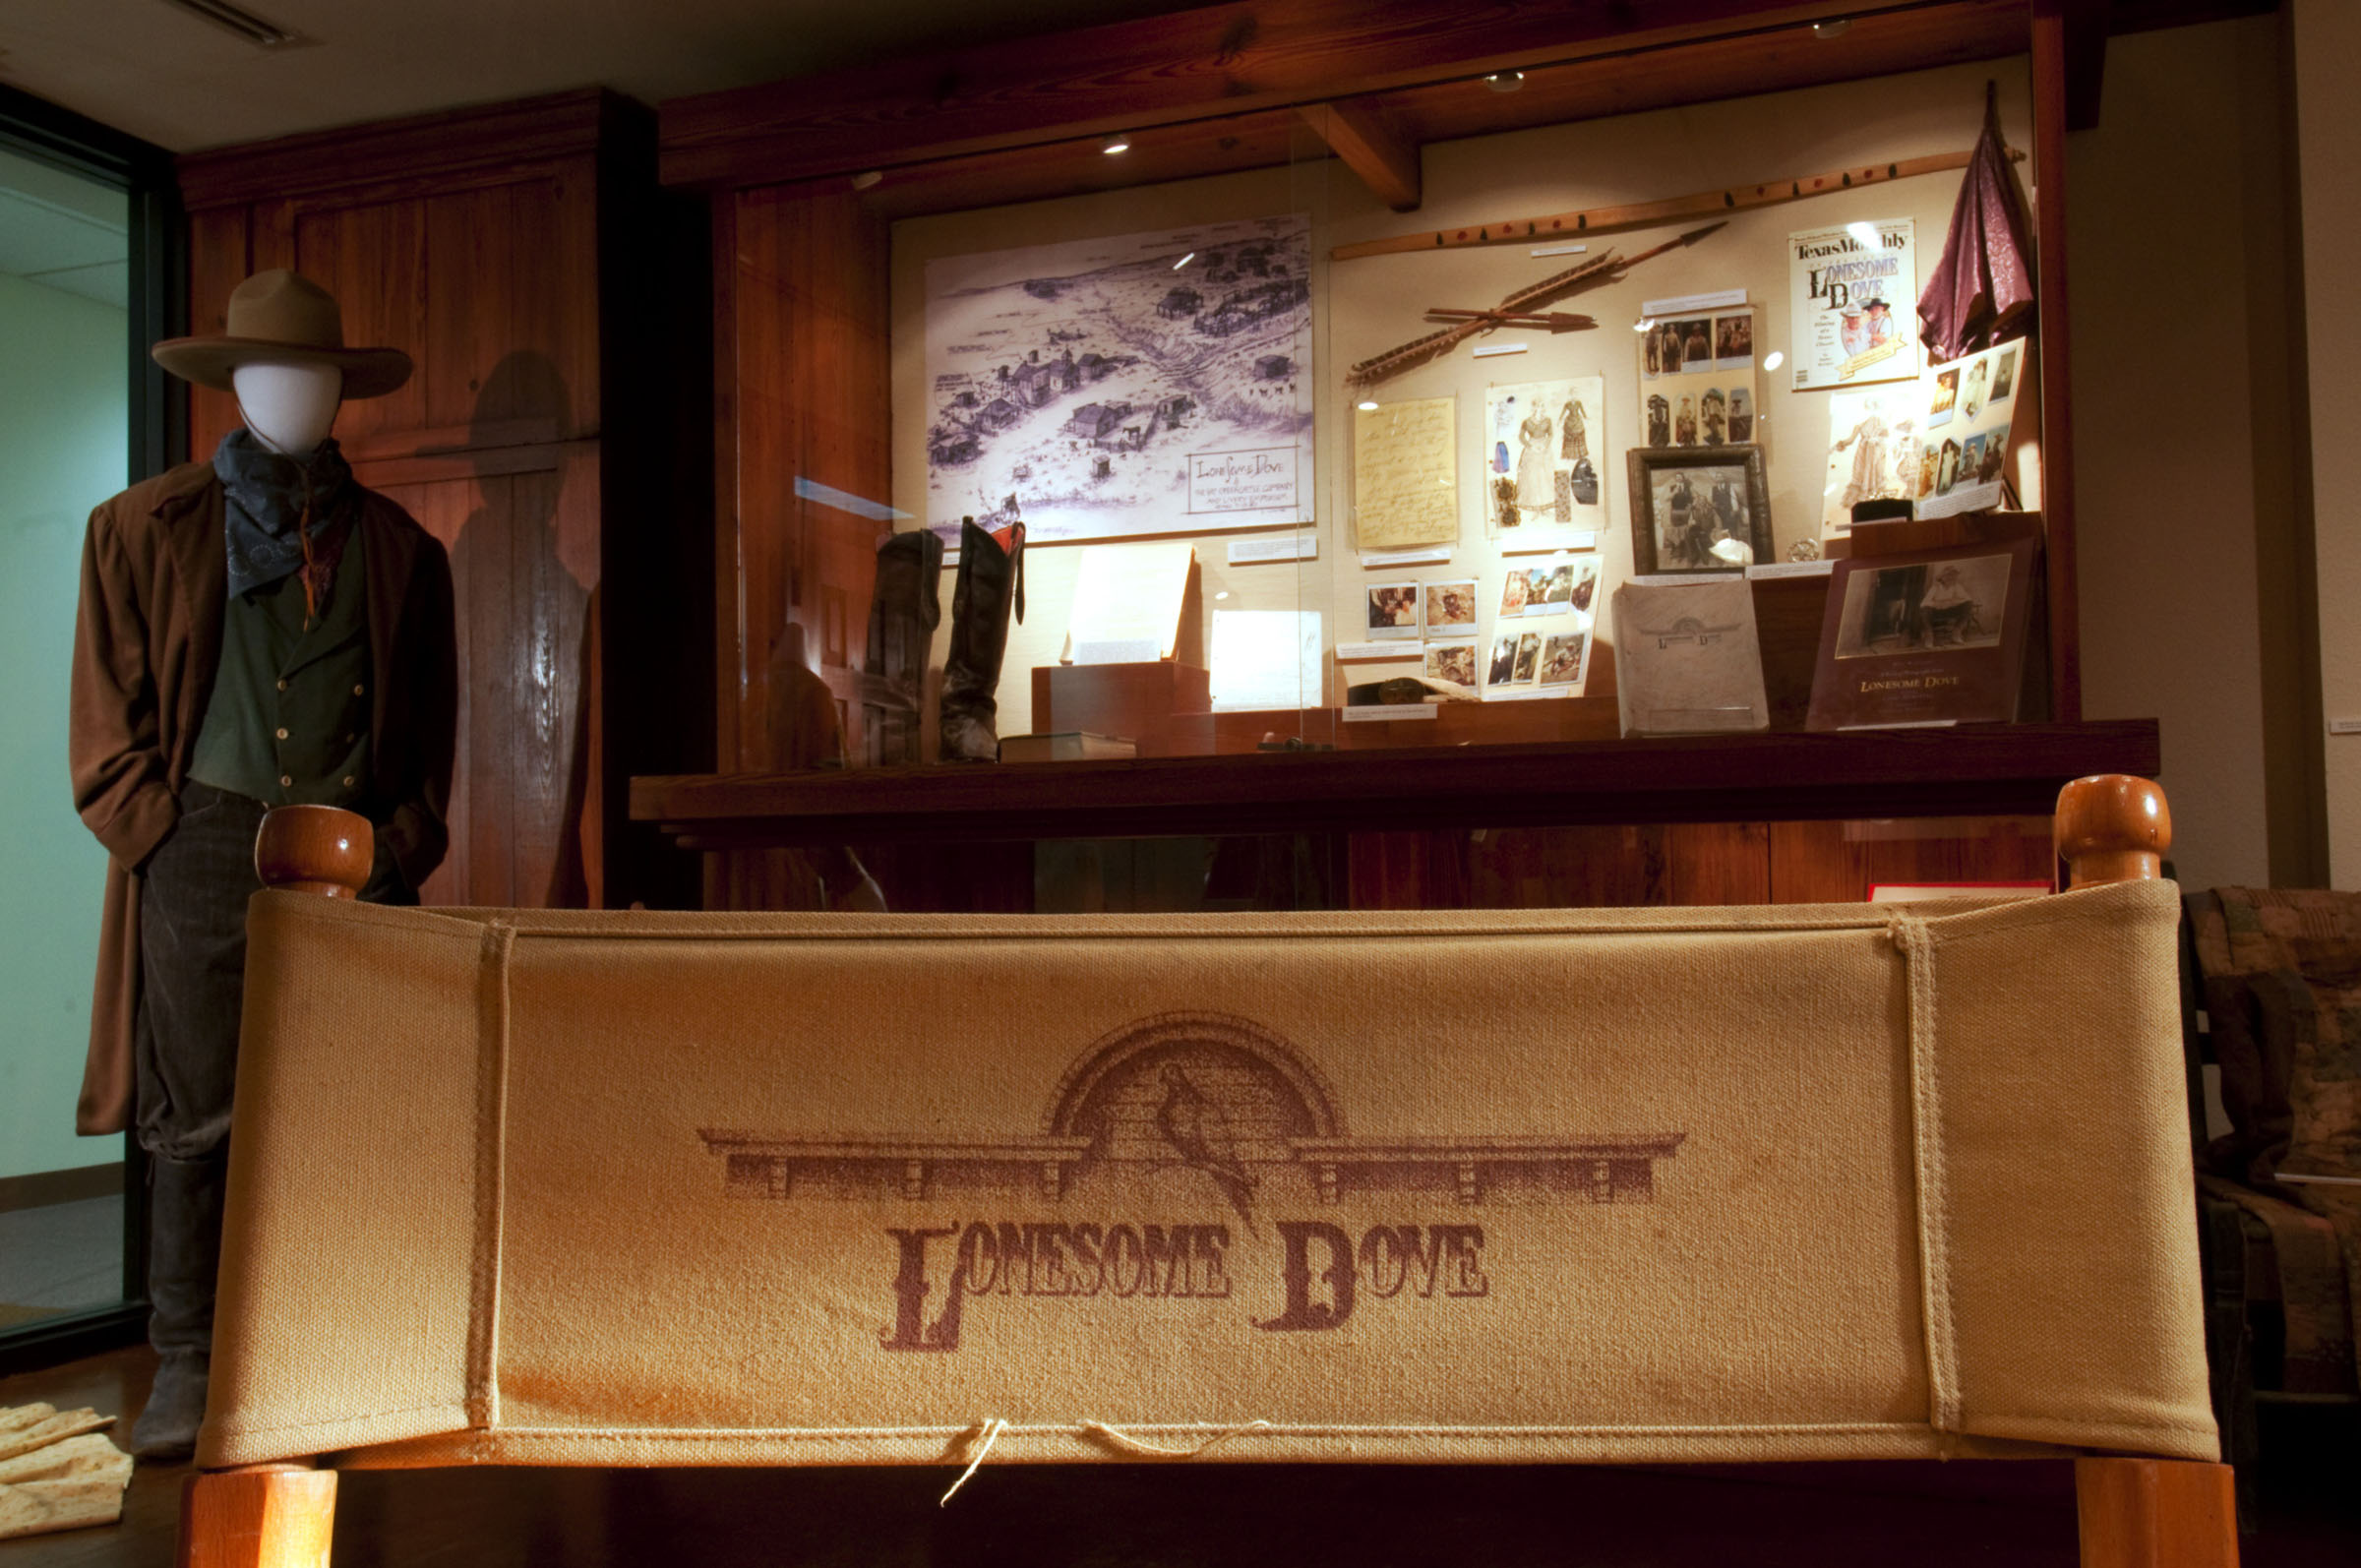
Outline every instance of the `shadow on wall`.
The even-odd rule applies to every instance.
[[[601,888],[603,869],[595,834],[600,815],[592,757],[599,676],[594,633],[599,612],[596,560],[568,562],[564,548],[566,452],[557,443],[574,431],[569,389],[557,366],[541,352],[515,351],[502,358],[481,387],[468,431],[479,503],[458,530],[451,555],[457,599],[461,689],[454,831],[497,847],[509,870],[498,879],[470,860],[468,886],[454,891],[473,901],[498,887],[502,902],[583,908]]]

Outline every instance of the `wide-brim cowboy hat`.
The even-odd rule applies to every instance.
[[[342,396],[349,400],[388,394],[405,383],[413,372],[410,355],[394,347],[345,347],[339,304],[325,288],[288,270],[269,270],[247,278],[229,296],[224,334],[174,338],[153,345],[151,356],[167,371],[197,385],[223,391],[232,391],[232,371],[243,363],[331,364],[343,372]]]

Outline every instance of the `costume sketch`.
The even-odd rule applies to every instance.
[[[1589,377],[1489,388],[1485,394],[1489,417],[1483,423],[1490,442],[1493,505],[1489,513],[1496,534],[1601,529],[1606,524],[1590,454],[1594,436],[1604,437],[1599,422],[1604,400],[1604,379]]]

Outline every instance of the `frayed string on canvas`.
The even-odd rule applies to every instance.
[[[1144,1441],[1104,1422],[1089,1419],[1079,1423],[1079,1432],[1131,1455],[1146,1457],[1188,1460],[1202,1455],[1222,1443],[1244,1432],[1269,1429],[1272,1424],[1268,1419],[1257,1418],[1215,1431],[1199,1443],[1188,1447],[1168,1446]],[[946,1505],[980,1468],[1002,1432],[1011,1424],[1001,1417],[989,1417],[971,1430],[972,1452],[967,1466],[938,1500],[938,1506]]]
[[[938,1501],[938,1506],[944,1506],[977,1471],[1008,1423],[1004,1418],[991,1417],[982,1423],[980,1439],[966,1468]]]
[[[1125,1452],[1145,1456],[1187,1459],[1200,1456],[1217,1445],[1243,1432],[1270,1428],[1270,1420],[1257,1418],[1217,1431],[1192,1448],[1171,1447],[1147,1442],[1124,1433],[1110,1425],[1097,1421],[1081,1422],[1082,1431]]]

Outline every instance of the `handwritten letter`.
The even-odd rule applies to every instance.
[[[1355,499],[1359,547],[1365,551],[1458,542],[1458,487],[1455,468],[1455,398],[1444,397],[1396,402],[1371,410],[1357,410],[1355,429]]]

